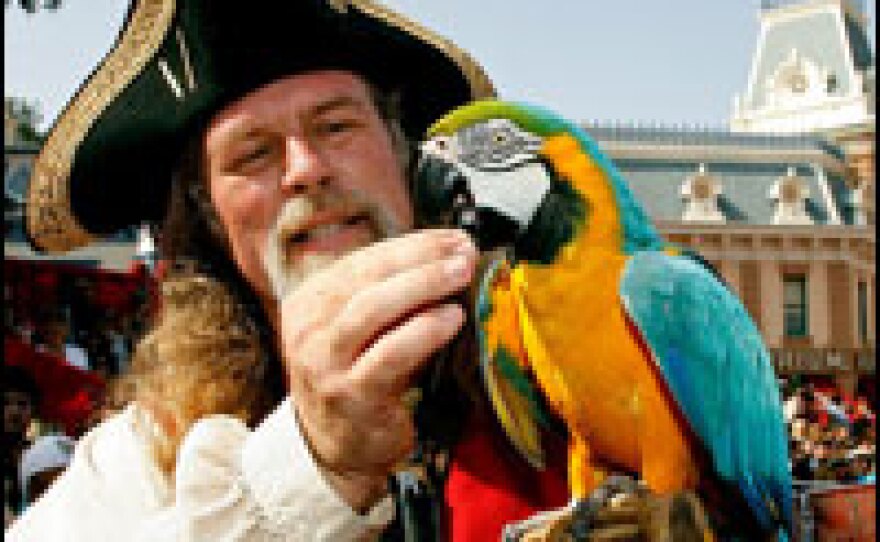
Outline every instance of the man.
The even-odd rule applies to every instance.
[[[67,250],[131,224],[161,222],[162,256],[170,261],[155,325],[136,349],[130,375],[117,390],[132,399],[124,410],[81,438],[69,469],[8,533],[10,540],[350,540],[379,537],[396,515],[387,480],[416,450],[411,391],[434,354],[445,348],[465,323],[463,308],[454,301],[474,276],[478,253],[465,233],[441,229],[416,231],[407,183],[413,145],[432,121],[454,107],[494,91],[478,66],[446,41],[367,0],[277,0],[248,7],[230,0],[141,0],[135,3],[118,42],[55,124],[36,163],[29,190],[28,227],[35,243],[46,250]],[[479,502],[480,490],[518,494],[488,519],[477,509],[455,514],[497,537],[504,522],[565,501],[565,477],[539,487],[530,480],[504,487],[524,465],[501,440],[488,448],[478,424],[467,441],[469,458],[492,463],[491,478],[472,477],[450,494],[489,508],[501,500]],[[418,520],[402,532],[415,538],[426,532]],[[456,417],[463,406],[451,403],[445,420]],[[461,416],[449,428],[479,418]]]
[[[448,43],[368,1],[280,0],[249,9],[238,2],[144,0],[134,3],[118,43],[57,121],[36,164],[30,187],[29,230],[36,244],[46,250],[67,250],[127,224],[160,219],[169,200],[163,230],[164,254],[175,267],[166,281],[156,327],[137,349],[131,378],[122,386],[135,400],[82,439],[69,469],[8,533],[10,540],[217,540],[240,539],[342,540],[376,536],[394,516],[387,477],[414,449],[414,426],[405,394],[432,354],[446,345],[464,323],[463,309],[448,299],[470,282],[478,253],[464,233],[442,230],[411,232],[413,217],[405,178],[411,140],[444,111],[492,90],[477,66]]]

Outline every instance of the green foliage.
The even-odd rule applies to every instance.
[[[15,139],[21,143],[34,143],[41,144],[46,136],[38,131],[37,126],[40,122],[42,118],[38,105],[23,98],[11,97],[4,98],[4,117],[13,119],[16,124]]]

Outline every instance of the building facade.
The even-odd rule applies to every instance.
[[[620,126],[589,124],[585,126],[611,157],[668,240],[695,249],[715,266],[730,287],[738,293],[764,336],[779,374],[809,375],[836,385],[846,394],[860,392],[874,397],[876,326],[875,244],[874,61],[867,42],[866,23],[859,5],[852,0],[764,0],[760,14],[761,30],[746,91],[735,98],[728,130],[716,130]]]

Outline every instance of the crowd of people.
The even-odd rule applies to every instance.
[[[798,481],[811,482],[859,483],[874,482],[876,472],[876,419],[869,398],[865,396],[846,398],[835,388],[793,382],[783,386],[784,412],[789,431],[790,456],[793,478]]]
[[[4,524],[8,525],[28,505],[39,497],[68,463],[76,440],[100,421],[105,408],[111,408],[106,393],[109,380],[125,372],[134,346],[147,326],[150,311],[146,292],[149,288],[120,287],[123,281],[112,274],[70,274],[71,268],[25,270],[20,262],[7,261],[4,288],[4,354],[3,374],[4,442],[2,459],[4,491]],[[110,302],[107,291],[128,298]]]
[[[2,462],[3,476],[4,526],[8,526],[24,508],[38,498],[67,465],[72,452],[74,440],[70,437],[50,431],[41,435],[41,425],[37,413],[41,393],[34,379],[24,367],[3,364],[3,447]]]
[[[145,328],[149,315],[147,278],[138,276],[115,276],[112,272],[75,274],[68,268],[53,274],[45,270],[28,274],[19,272],[18,266],[6,266],[13,271],[4,284],[5,309],[4,322],[5,335],[30,346],[36,352],[60,356],[69,364],[80,369],[92,372],[104,378],[115,376],[124,371],[134,344]],[[41,276],[52,277],[47,280]]]

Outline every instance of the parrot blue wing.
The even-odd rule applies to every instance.
[[[737,487],[758,521],[769,529],[778,517],[791,529],[791,476],[789,471],[787,437],[782,413],[780,394],[769,354],[756,327],[741,303],[712,273],[693,259],[657,251],[645,251],[634,254],[627,263],[621,284],[621,295],[625,309],[642,334],[678,407],[705,448],[719,476]]]

